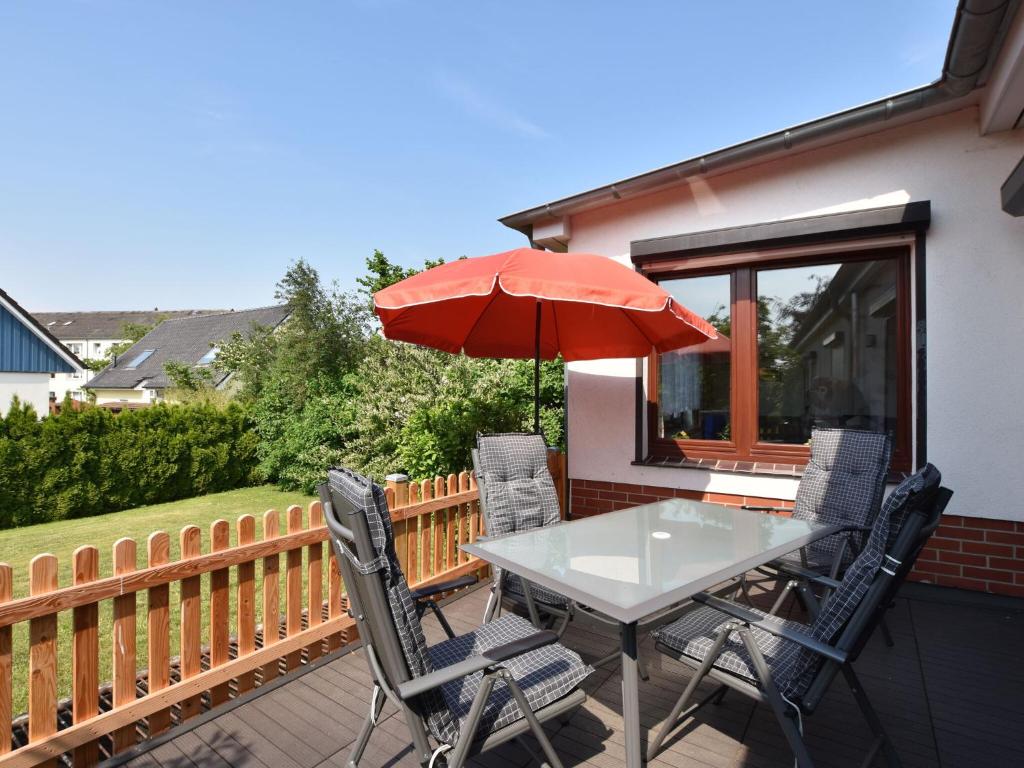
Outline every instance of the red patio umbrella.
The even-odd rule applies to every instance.
[[[670,294],[638,273],[606,257],[585,253],[558,253],[522,248],[502,253],[456,261],[427,270],[377,292],[373,300],[386,337],[476,357],[535,359],[535,429],[539,428],[539,361],[562,355],[566,361],[647,356],[653,349],[660,353],[717,338],[717,332],[710,324],[675,301]]]

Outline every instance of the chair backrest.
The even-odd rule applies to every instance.
[[[367,478],[344,467],[329,470],[327,483],[320,486],[320,495],[331,540],[348,595],[350,611],[355,616],[363,643],[372,646],[385,679],[380,681],[393,690],[401,683],[433,671],[426,641],[407,582],[397,558],[389,509],[382,489]],[[432,691],[417,698],[415,708],[435,738],[452,744],[458,736],[457,726],[439,692]]]
[[[863,430],[830,428],[816,428],[812,432],[810,457],[797,491],[793,517],[833,524],[862,525],[870,524],[880,508],[891,456],[891,441],[888,435]],[[834,536],[820,540],[811,546],[811,550],[833,555],[841,545],[841,538]]]
[[[822,605],[818,615],[811,625],[811,633],[815,638],[846,652],[850,661],[854,661],[888,609],[897,590],[905,579],[928,538],[935,529],[952,492],[941,487],[941,474],[932,464],[927,465],[900,483],[886,499],[876,519],[864,548],[846,572],[842,581]],[[819,656],[800,650],[797,672],[788,679],[787,692],[802,696],[802,708],[809,712],[818,704],[839,668],[834,662],[822,662]]]
[[[529,433],[478,434],[477,449],[473,451],[474,468],[480,493],[480,501],[488,536],[497,536],[553,524],[561,521],[557,492],[547,464],[547,449],[542,435]]]

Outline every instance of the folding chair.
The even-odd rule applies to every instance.
[[[421,602],[464,581],[438,585],[432,589],[411,593],[396,557],[389,510],[383,491],[366,478],[346,469],[332,469],[319,491],[329,532],[349,598],[349,612],[356,620],[374,687],[369,712],[346,765],[356,768],[368,744],[386,698],[400,710],[409,729],[414,753],[421,765],[432,767],[440,759],[451,768],[461,768],[469,758],[530,732],[539,742],[548,766],[562,767],[541,725],[548,719],[567,716],[587,699],[579,685],[593,670],[575,653],[558,644],[555,632],[537,630],[522,618],[510,614],[467,634],[454,636],[446,621],[442,624],[449,638],[428,647],[420,624]]]
[[[813,575],[824,575],[836,580],[854,559],[866,540],[868,531],[881,505],[891,456],[891,439],[885,434],[853,429],[817,428],[812,431],[811,454],[798,488],[792,513],[795,518],[843,526],[844,530],[767,564],[755,571],[775,581],[781,577],[785,582],[770,612],[775,614],[794,589],[803,603]],[[768,512],[789,511],[779,507],[744,505],[744,509]],[[739,585],[749,602],[748,581],[742,578]],[[891,643],[887,629],[883,627],[887,642]]]
[[[813,715],[834,678],[842,673],[875,737],[863,765],[869,765],[880,749],[891,767],[900,766],[898,756],[852,667],[891,602],[938,522],[953,492],[940,486],[941,474],[930,464],[900,484],[887,499],[875,521],[864,548],[839,582],[822,575],[817,578],[832,591],[823,604],[811,603],[812,621],[809,625],[785,620],[754,609],[702,593],[693,599],[703,605],[654,633],[657,649],[696,670],[663,727],[649,747],[649,759],[658,753],[670,732],[709,701],[719,703],[727,690],[733,689],[771,706],[800,768],[811,768],[812,761],[803,739],[803,716]],[[721,684],[709,696],[686,709],[699,685],[707,677]]]

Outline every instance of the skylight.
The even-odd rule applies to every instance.
[[[135,369],[149,358],[155,351],[154,349],[145,349],[134,358],[126,367],[126,369]]]
[[[198,360],[197,365],[203,366],[212,364],[219,352],[219,347],[213,346]]]

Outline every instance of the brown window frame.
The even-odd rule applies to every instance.
[[[869,240],[852,240],[792,248],[782,247],[719,254],[686,256],[638,262],[640,271],[655,282],[680,278],[728,274],[731,279],[731,320],[733,331],[730,372],[730,440],[678,440],[657,437],[659,355],[651,355],[647,360],[646,414],[648,455],[652,458],[691,461],[705,459],[744,462],[805,465],[809,458],[809,448],[803,445],[763,442],[759,440],[759,389],[756,302],[756,271],[767,268],[806,266],[863,260],[894,259],[897,269],[897,333],[900,343],[897,352],[897,431],[894,437],[892,469],[898,472],[910,471],[913,464],[913,395],[914,379],[913,278],[915,243],[913,235]]]

